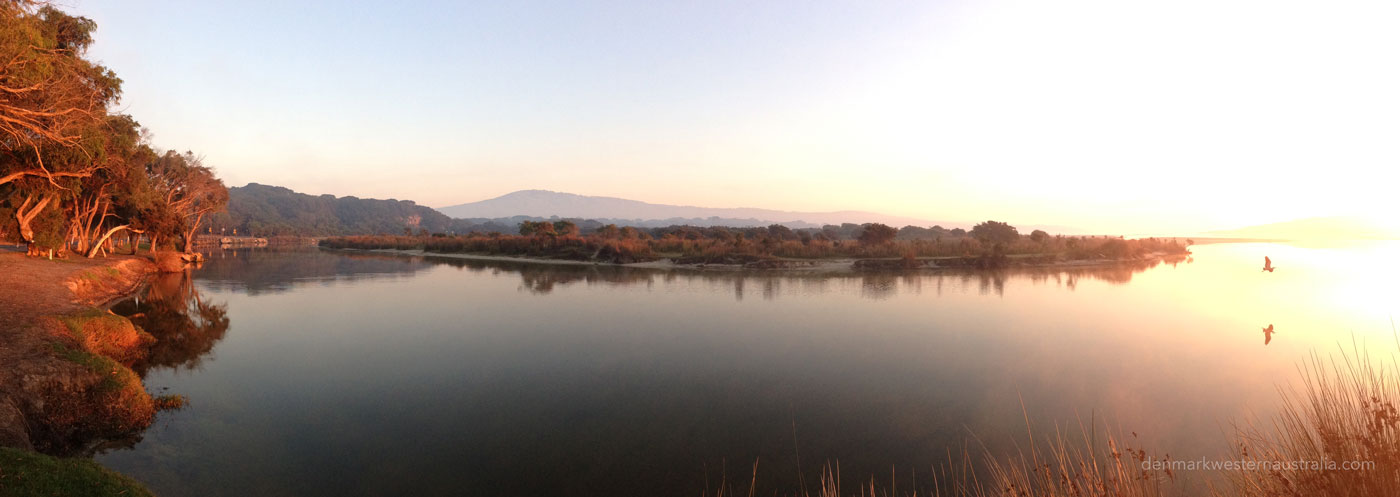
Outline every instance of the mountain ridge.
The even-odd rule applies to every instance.
[[[897,226],[913,225],[922,226],[943,225],[948,227],[961,226],[967,223],[953,223],[855,210],[816,212],[792,211],[747,207],[726,208],[663,204],[606,196],[592,196],[538,189],[516,191],[485,200],[435,208],[440,212],[457,219],[490,219],[517,216],[585,218],[627,222],[739,226],[753,226],[780,224],[793,228],[819,227],[826,224],[859,223],[877,222]]]

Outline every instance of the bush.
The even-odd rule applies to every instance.
[[[1038,229],[1031,237],[987,235],[988,230],[1014,233],[1014,228],[999,223],[1008,230],[983,225],[982,233],[990,242],[967,236],[951,236],[929,239],[896,239],[896,230],[884,225],[872,224],[861,227],[863,240],[858,244],[822,236],[788,236],[793,232],[769,228],[746,228],[742,229],[677,227],[657,230],[651,235],[632,228],[603,227],[586,236],[577,235],[565,224],[562,234],[555,223],[526,222],[521,227],[531,235],[505,235],[497,233],[448,236],[359,236],[328,238],[320,241],[320,246],[337,249],[363,249],[420,250],[437,253],[464,253],[551,258],[621,263],[653,260],[661,254],[681,260],[704,263],[731,263],[750,262],[778,257],[800,259],[843,258],[963,257],[998,256],[998,264],[1005,264],[1008,256],[1036,254],[1049,255],[1068,260],[1136,258],[1148,253],[1185,254],[1185,246],[1173,239],[1150,239],[1129,240],[1101,237],[1051,237]]]

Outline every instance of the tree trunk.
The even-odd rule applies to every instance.
[[[93,258],[101,248],[104,242],[106,242],[112,235],[121,230],[127,229],[129,225],[121,225],[112,228],[103,235],[93,244],[91,249],[87,252],[86,257],[89,258]]]
[[[184,253],[192,253],[193,240],[198,228],[202,222],[203,213],[201,212],[196,218],[185,238],[184,249]]]
[[[32,196],[28,196],[15,213],[18,224],[21,237],[27,244],[27,251],[29,255],[39,255],[37,247],[34,240],[35,234],[32,228],[32,221],[52,201],[54,197],[50,195],[44,195],[41,200],[30,208],[30,204],[32,200]]]

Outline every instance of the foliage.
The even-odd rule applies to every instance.
[[[97,25],[90,19],[69,15],[45,3],[22,1],[0,2],[0,91],[0,152],[5,158],[0,164],[0,185],[26,178],[38,178],[51,183],[57,179],[86,176],[91,172],[87,164],[44,164],[40,156],[70,149],[89,155],[95,154],[85,132],[105,121],[107,106],[116,101],[121,94],[121,81],[108,69],[84,57]]]
[[[988,220],[975,226],[971,232],[972,236],[982,242],[988,244],[1008,244],[1016,242],[1020,237],[1015,228],[1007,223]]]
[[[111,250],[112,236],[124,229],[148,233],[155,245],[168,244],[180,237],[189,251],[192,236],[206,216],[222,208],[228,196],[222,182],[191,153],[158,153],[142,139],[144,134],[136,120],[110,108],[121,95],[121,80],[110,70],[86,58],[96,24],[90,19],[69,15],[44,2],[10,1],[0,3],[0,214],[5,214],[0,224],[5,239],[26,241],[31,255],[78,253],[91,257],[100,251]]]
[[[864,227],[858,239],[862,244],[873,245],[878,245],[890,242],[897,236],[897,230],[889,226],[878,223],[872,223]]]
[[[443,253],[471,253],[617,262],[639,261],[667,257],[681,263],[746,263],[775,258],[796,259],[848,258],[865,259],[898,259],[907,267],[921,266],[919,258],[974,258],[977,266],[1007,264],[1010,257],[1032,257],[1071,260],[1113,259],[1133,260],[1153,254],[1185,254],[1186,247],[1174,239],[1149,239],[1128,240],[1100,237],[1053,237],[1039,243],[1024,238],[1010,244],[986,245],[971,237],[942,238],[934,240],[890,240],[883,243],[868,243],[793,235],[794,239],[780,239],[786,234],[780,231],[774,233],[766,228],[682,227],[644,231],[607,225],[585,235],[560,235],[552,222],[524,221],[518,230],[526,235],[505,235],[498,233],[478,233],[450,236],[356,236],[331,238],[321,241],[321,246],[330,248],[420,250]]]

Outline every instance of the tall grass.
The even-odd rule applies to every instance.
[[[1314,353],[1298,367],[1300,376],[1293,386],[1280,386],[1280,412],[1268,420],[1238,424],[1226,441],[1234,450],[1225,457],[1233,462],[1220,469],[1174,473],[1169,459],[1132,446],[1136,437],[1098,436],[1093,428],[1066,433],[1057,428],[1051,434],[1037,433],[1027,417],[1027,444],[1011,456],[999,456],[984,448],[980,458],[970,455],[978,450],[965,450],[933,471],[937,480],[932,487],[899,489],[892,476],[886,486],[872,477],[850,489],[842,487],[839,466],[824,465],[817,488],[795,489],[786,495],[802,497],[890,496],[977,497],[1150,497],[1210,495],[1216,497],[1349,497],[1400,496],[1400,364],[1394,357],[1379,365],[1363,346],[1354,346],[1326,359]],[[736,495],[733,488],[705,495]],[[1352,462],[1363,463],[1359,468],[1342,465]],[[1152,460],[1164,462],[1159,466],[1143,463]]]
[[[1333,461],[1337,466],[1302,464],[1280,468],[1227,472],[1226,487],[1215,492],[1220,496],[1400,496],[1400,381],[1400,372],[1394,359],[1385,365],[1376,365],[1364,347],[1353,344],[1351,352],[1343,350],[1339,358],[1324,359],[1314,354],[1299,368],[1302,378],[1301,389],[1281,389],[1282,412],[1268,422],[1246,424],[1236,428],[1237,457],[1243,460],[1270,461]],[[1342,468],[1342,463],[1350,461],[1368,462],[1373,465],[1364,469]]]

